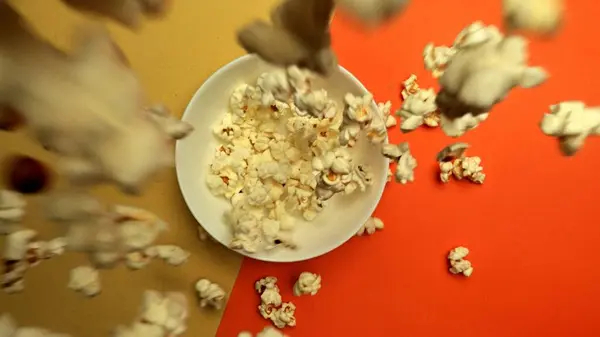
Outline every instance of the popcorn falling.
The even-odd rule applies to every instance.
[[[446,184],[452,176],[456,179],[461,180],[465,178],[474,183],[481,184],[484,182],[486,176],[481,165],[481,159],[478,157],[465,157],[465,153],[469,146],[467,143],[456,143],[448,146],[438,153],[437,158],[436,156],[440,169],[440,180]]]
[[[200,306],[204,308],[204,307],[209,306],[219,310],[222,308],[223,304],[226,294],[224,290],[217,284],[210,281],[206,279],[200,279],[195,286],[198,296],[200,300]]]
[[[90,266],[79,266],[70,271],[70,275],[68,287],[74,290],[83,294],[88,297],[92,297],[98,295],[101,291],[101,286],[98,271]]]
[[[435,102],[436,95],[432,88],[425,90],[421,90],[407,97],[402,104],[401,108],[396,113],[397,116],[401,117],[401,131],[405,133],[412,131],[424,124],[430,127],[438,127],[440,120],[440,118],[437,106]]]
[[[562,23],[564,14],[564,0],[531,0],[527,1],[511,0],[503,0],[503,15],[505,26],[510,30],[525,30],[540,34],[551,34],[556,32]]]
[[[187,300],[183,294],[176,292],[168,292],[163,294],[153,290],[146,290],[143,296],[143,300],[141,310],[139,315],[131,325],[127,326],[118,326],[113,332],[112,337],[156,337],[177,336],[183,334],[187,328],[186,322],[188,317]]]
[[[287,337],[289,336],[285,335],[280,331],[272,327],[265,327],[262,331],[258,333],[255,337]],[[238,337],[253,337],[253,334],[249,332],[242,332],[238,334]]]
[[[470,277],[473,271],[473,267],[469,261],[465,259],[469,252],[468,248],[462,247],[457,247],[450,251],[448,258],[451,266],[449,270],[452,274],[462,274],[467,277]]]
[[[233,232],[230,247],[250,253],[282,247],[293,249],[297,246],[293,240],[294,216],[300,216],[308,221],[314,220],[327,206],[329,200],[337,194],[348,194],[365,191],[373,182],[371,167],[355,162],[350,149],[355,143],[360,132],[365,131],[370,141],[374,143],[381,143],[388,137],[385,122],[377,113],[385,114],[390,104],[381,104],[381,111],[376,111],[372,95],[355,96],[349,93],[344,97],[345,105],[341,107],[329,97],[326,91],[314,88],[312,84],[313,75],[296,67],[290,67],[284,71],[269,72],[260,75],[255,85],[242,84],[234,90],[230,98],[230,109],[213,131],[222,144],[217,147],[206,182],[212,194],[230,199],[231,207],[226,216]]]
[[[295,310],[296,308],[294,304],[290,302],[283,302],[276,283],[278,278],[272,277],[267,277],[260,280],[255,283],[255,290],[261,295],[261,303],[258,307],[259,312],[263,318],[271,320],[276,327],[281,329],[287,326],[296,326]]]
[[[410,95],[414,95],[420,91],[420,88],[417,82],[417,76],[413,74],[411,74],[408,79],[403,82],[403,87],[401,94],[403,100],[406,100]]]
[[[10,314],[5,313],[0,316],[0,336],[5,337],[70,337],[70,335],[61,333],[55,333],[42,328],[34,327],[19,327],[15,321]]]
[[[29,268],[37,266],[41,262],[63,254],[65,249],[66,243],[63,237],[56,238],[49,241],[36,241],[37,236],[37,232],[28,229],[13,232],[6,237],[3,258],[4,271],[0,279],[0,284],[3,290],[7,293],[15,293],[24,290],[24,275]]]
[[[0,234],[7,234],[20,229],[20,223],[25,213],[24,208],[27,205],[21,194],[7,190],[0,190]]]
[[[385,144],[382,148],[382,153],[385,157],[394,161],[397,163],[395,178],[397,182],[404,184],[414,181],[414,170],[417,166],[416,160],[410,152],[409,144],[406,142],[398,144]]]
[[[294,286],[293,291],[295,296],[308,295],[310,294],[312,296],[316,295],[321,287],[321,276],[313,273],[308,272],[304,272],[300,274],[300,275]]]
[[[543,133],[549,136],[556,137],[561,151],[564,155],[569,156],[573,155],[580,150],[588,136],[593,135],[600,135],[600,108],[596,107],[592,108],[586,107],[585,103],[580,101],[568,101],[550,106],[549,113],[544,114],[540,126]]]
[[[376,217],[370,217],[363,225],[356,234],[357,236],[361,236],[365,234],[371,235],[375,233],[377,230],[381,230],[384,228],[384,224],[382,220]]]

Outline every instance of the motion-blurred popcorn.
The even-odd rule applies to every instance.
[[[15,321],[10,314],[5,313],[0,316],[0,336],[5,337],[70,337],[70,335],[61,333],[55,333],[42,328],[32,327],[19,327]]]
[[[295,296],[308,295],[310,294],[312,296],[316,295],[321,287],[321,277],[320,275],[308,272],[304,272],[300,274],[300,275],[294,286],[293,291]]]
[[[370,235],[374,234],[377,230],[381,230],[384,228],[384,224],[382,220],[376,217],[370,217],[359,230],[356,235],[359,236],[366,234]]]
[[[134,323],[133,328],[142,329],[147,331],[152,334],[158,332],[158,327],[162,332],[162,336],[176,336],[182,334],[187,328],[186,322],[188,317],[187,303],[187,299],[182,293],[174,292],[167,292],[163,294],[153,290],[146,290],[143,295],[143,300],[140,314]],[[145,324],[150,326],[143,326],[137,324]]]
[[[503,0],[503,16],[505,24],[508,29],[526,30],[540,34],[548,34],[556,32],[563,20],[564,12],[564,0],[531,0],[527,1],[511,0]]]
[[[217,284],[210,281],[206,279],[200,279],[195,286],[198,296],[200,300],[200,306],[203,307],[210,306],[218,310],[223,306],[224,299],[226,294],[224,290]]]
[[[25,213],[24,208],[26,203],[22,196],[17,192],[6,190],[0,190],[0,234],[7,234],[15,230],[19,229],[21,221]]]
[[[89,297],[94,296],[100,293],[101,287],[98,271],[92,267],[86,266],[80,266],[71,270],[70,275],[68,287],[76,291],[80,292]]]
[[[318,90],[312,87],[312,74],[295,67],[289,67],[286,72],[266,73],[260,76],[256,87],[244,84],[235,89],[230,99],[230,110],[215,128],[215,134],[222,144],[217,146],[206,182],[209,189],[215,196],[222,196],[230,200],[231,208],[226,215],[233,233],[230,247],[251,253],[281,247],[296,248],[292,233],[295,215],[311,222],[326,206],[326,200],[339,192],[350,193],[356,190],[364,191],[373,182],[369,167],[354,162],[345,147],[354,145],[360,132],[370,126],[373,133],[372,142],[385,141],[386,129],[383,120],[372,111],[373,98],[370,94],[359,97],[350,94],[346,95],[344,109],[339,108],[334,100],[330,99],[325,90]],[[389,111],[389,104],[383,104],[381,114]],[[373,117],[382,125],[376,129]]]
[[[189,259],[190,253],[178,246],[174,245],[159,245],[147,248],[146,250],[150,255],[154,255],[159,257],[166,261],[170,265],[178,266],[184,263]]]
[[[589,135],[600,135],[600,108],[590,108],[586,107],[585,103],[580,101],[568,101],[550,106],[549,113],[544,114],[540,126],[543,133],[557,138],[561,150],[564,155],[573,155],[583,146],[586,139]]]

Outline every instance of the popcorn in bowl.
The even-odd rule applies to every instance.
[[[387,140],[386,122],[382,118],[389,115],[390,104],[382,104],[377,109],[370,94],[359,96],[346,94],[341,102],[334,100],[326,90],[314,87],[312,74],[293,66],[285,70],[277,70],[261,74],[255,84],[241,84],[234,88],[229,101],[229,108],[221,120],[213,126],[213,132],[220,143],[215,147],[206,178],[207,187],[213,195],[227,199],[231,205],[224,215],[232,235],[229,247],[250,254],[282,247],[295,250],[294,231],[298,222],[314,220],[326,209],[331,199],[338,195],[346,195],[366,191],[373,183],[373,174],[369,165],[357,161],[354,147],[360,134],[364,132],[372,146],[378,146]]]

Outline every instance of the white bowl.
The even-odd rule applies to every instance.
[[[257,56],[247,55],[235,60],[221,68],[208,78],[196,93],[185,110],[182,119],[195,126],[195,131],[185,139],[177,142],[176,151],[176,168],[179,184],[184,198],[191,212],[197,220],[212,237],[227,247],[231,239],[230,229],[224,220],[224,214],[231,206],[227,200],[212,195],[206,184],[210,161],[219,142],[212,133],[212,127],[222,119],[228,108],[229,97],[234,88],[241,83],[254,83],[260,74],[277,68],[262,61]],[[237,251],[242,254],[255,259],[274,262],[291,262],[305,260],[319,256],[337,248],[352,237],[372,214],[380,199],[387,180],[388,160],[381,155],[380,147],[370,144],[363,135],[352,152],[357,161],[371,166],[373,174],[373,184],[364,192],[356,192],[349,196],[336,195],[330,201],[327,208],[312,222],[299,221],[294,232],[294,238],[299,247],[294,250],[283,248],[253,254]],[[330,97],[337,100],[341,107],[343,96],[348,92],[358,95],[367,93],[367,89],[351,74],[340,66],[340,71],[325,79],[315,80],[316,87],[326,89]]]

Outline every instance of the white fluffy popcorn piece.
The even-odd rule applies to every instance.
[[[26,206],[26,202],[20,194],[16,192],[7,190],[0,190],[0,234],[6,234],[18,229],[21,226],[19,225],[25,213],[24,208]]]
[[[400,109],[396,113],[397,116],[401,117],[401,131],[406,133],[414,130],[424,124],[430,127],[436,127],[439,123],[439,117],[438,108],[435,102],[436,98],[436,95],[432,88],[425,90],[420,90],[414,94],[408,96],[404,101]]]
[[[278,101],[284,102],[289,100],[291,93],[291,87],[286,74],[285,71],[274,71],[272,72],[268,72],[261,74],[257,80],[257,86],[262,92],[261,102],[263,106],[270,106],[274,104]]]
[[[383,119],[373,118],[370,123],[369,122],[365,129],[367,139],[373,144],[380,144],[384,143],[387,138],[387,126]],[[388,116],[391,117],[395,121],[394,117]]]
[[[55,333],[48,330],[42,328],[32,327],[19,327],[15,321],[10,314],[5,313],[0,316],[0,337],[70,337],[70,335],[61,333]]]
[[[466,114],[456,118],[449,118],[442,114],[440,117],[440,122],[442,131],[448,136],[453,137],[459,137],[463,135],[467,132],[479,126],[479,124],[487,119],[489,115],[488,113],[483,113],[476,115],[469,113]]]
[[[91,297],[97,295],[101,292],[101,284],[99,278],[99,274],[97,270],[91,267],[87,266],[80,266],[71,270],[70,275],[68,286],[69,288],[82,293],[86,296]]]
[[[288,76],[288,80],[292,88],[297,92],[301,93],[305,93],[311,90],[312,86],[312,82],[314,79],[314,75],[310,72],[294,65],[287,68],[286,72]]]
[[[469,253],[469,250],[465,247],[457,247],[452,249],[448,255],[448,259],[451,266],[449,270],[452,274],[462,274],[465,276],[470,277],[473,271],[473,268],[471,264],[468,260],[464,260]]]
[[[402,184],[414,181],[414,170],[417,166],[417,160],[411,155],[409,144],[406,142],[398,144],[385,144],[382,148],[382,154],[389,159],[393,160],[397,163],[395,175],[396,181]]]
[[[163,331],[163,336],[174,336],[182,334],[187,329],[186,322],[188,317],[187,302],[185,295],[177,292],[168,292],[163,294],[153,290],[146,290],[143,295],[142,307],[136,323],[142,323],[158,327]],[[158,330],[153,328],[141,326],[137,328],[143,328],[151,334]]]
[[[356,234],[358,236],[362,236],[365,234],[371,235],[375,233],[377,230],[381,230],[384,228],[384,224],[382,220],[376,217],[370,217],[361,227]]]
[[[408,79],[403,82],[403,88],[401,94],[403,99],[406,100],[410,95],[414,95],[420,91],[420,89],[419,85],[417,81],[417,76],[413,74],[411,74]]]
[[[481,165],[481,158],[477,157],[468,157],[465,155],[466,151],[469,147],[469,144],[463,143],[455,143],[446,147],[438,153],[437,158],[440,170],[440,180],[445,183],[449,181],[451,177],[461,180],[465,178],[474,183],[481,184],[485,181],[486,176]]]
[[[295,296],[308,295],[315,296],[321,287],[321,276],[317,274],[308,272],[304,272],[300,274],[300,275],[294,286],[293,291]]]
[[[528,65],[528,42],[522,36],[510,36],[504,37],[489,27],[483,27],[463,36],[461,40],[463,44],[469,42],[468,48],[463,47],[452,59],[439,81],[442,90],[437,94],[436,102],[441,114],[451,120],[470,114],[474,116],[489,112],[492,107],[504,99],[512,89],[518,86],[525,88],[531,88],[542,84],[548,77],[547,71],[539,67],[532,67]]]
[[[209,306],[214,308],[218,310],[222,308],[225,298],[226,294],[224,290],[217,284],[210,281],[206,279],[200,279],[195,286],[200,302],[200,306],[203,307]]]
[[[398,124],[397,123],[396,119],[391,115],[391,105],[392,107],[391,101],[387,101],[384,103],[382,102],[378,103],[378,110],[382,120],[385,124],[387,128],[390,128]]]
[[[181,265],[187,261],[190,255],[190,253],[178,246],[174,245],[157,245],[149,248],[145,250],[145,254],[149,256],[158,256],[170,265],[177,266]]]
[[[275,326],[281,329],[287,326],[293,327],[296,326],[296,322],[295,313],[296,307],[292,302],[287,302],[282,304],[280,308],[274,310],[270,318]]]
[[[586,107],[585,103],[580,101],[568,101],[555,104],[550,106],[548,113],[544,114],[540,124],[540,127],[543,133],[549,136],[556,137],[559,143],[560,149],[564,155],[570,156],[576,153],[580,150],[589,135],[600,135],[600,108],[590,108]]]
[[[143,209],[129,206],[118,205],[114,207],[114,212],[117,216],[117,220],[119,231],[119,236],[123,244],[130,249],[142,249],[149,246],[155,241],[159,234],[167,230],[168,226],[165,222],[152,213]]]
[[[305,93],[296,93],[294,96],[295,110],[298,115],[303,116],[309,114],[320,119],[327,118],[331,119],[335,117],[337,113],[337,106],[336,102],[328,98],[327,91],[320,89],[321,90],[316,90]]]
[[[557,31],[563,21],[564,11],[564,0],[531,0],[527,1],[511,0],[502,0],[504,22],[508,29],[526,30],[538,34],[551,34]]]
[[[423,53],[423,57],[426,70],[431,71],[434,78],[439,78],[443,73],[448,63],[452,57],[456,53],[456,49],[446,46],[436,46],[432,43],[430,43],[425,46]]]
[[[348,92],[344,97],[345,106],[344,117],[353,122],[365,124],[371,121],[373,117],[374,113],[371,106],[373,103],[373,96],[369,93],[362,96],[356,96]]]

